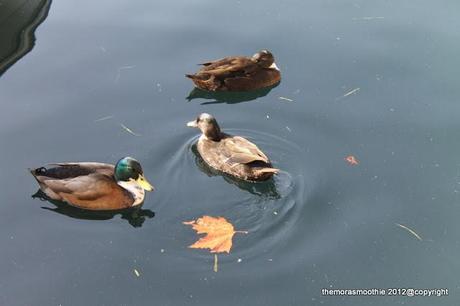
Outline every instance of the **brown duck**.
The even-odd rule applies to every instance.
[[[215,118],[211,114],[201,113],[196,120],[187,123],[187,126],[198,128],[203,132],[198,141],[197,148],[199,153],[205,162],[212,168],[243,180],[250,181],[260,181],[267,180],[280,170],[273,168],[267,156],[254,144],[242,137],[238,136],[234,136],[221,132],[220,128]]]
[[[202,68],[195,74],[187,74],[186,76],[191,79],[198,88],[209,91],[249,91],[271,86],[279,82],[281,78],[280,72],[275,63],[272,53],[266,50],[262,50],[250,57],[240,56],[228,57],[221,59],[204,63]]]
[[[142,167],[138,161],[130,157],[125,157],[117,162],[115,166],[110,164],[93,162],[61,163],[49,164],[55,167],[46,168],[42,167],[29,170],[39,184],[41,190],[52,200],[63,201],[73,206],[89,210],[116,210],[128,208],[142,204],[145,194],[144,190],[152,191],[153,187],[144,177]]]

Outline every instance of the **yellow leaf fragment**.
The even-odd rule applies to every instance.
[[[420,241],[422,241],[423,240],[420,235],[418,235],[415,231],[408,227],[404,225],[397,223],[396,224],[396,225],[404,229],[410,233],[414,236]]]

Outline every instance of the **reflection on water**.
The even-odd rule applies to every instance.
[[[252,91],[244,92],[238,92],[220,91],[214,92],[202,90],[195,87],[189,94],[186,99],[191,102],[194,99],[203,99],[214,100],[212,101],[200,103],[203,105],[224,103],[233,104],[254,100],[258,98],[266,96],[272,89],[278,86],[280,83],[279,81],[278,83],[269,87],[264,88]]]
[[[24,1],[8,0],[0,2],[0,76],[12,65],[30,51],[34,47],[35,41],[35,31],[40,24],[46,19],[51,5],[52,0],[34,0]]]
[[[141,206],[123,210],[111,211],[91,211],[72,206],[64,202],[58,201],[51,199],[39,189],[36,193],[32,195],[32,198],[41,200],[42,201],[47,201],[55,206],[55,208],[45,207],[41,207],[44,209],[68,216],[69,217],[77,219],[92,220],[108,220],[113,218],[117,215],[121,215],[121,218],[126,220],[134,227],[141,227],[147,219],[151,219],[155,216],[154,212],[148,209],[142,209]]]
[[[196,156],[195,160],[196,164],[200,170],[209,176],[222,176],[225,181],[236,186],[241,189],[249,192],[252,194],[260,196],[269,199],[279,199],[280,195],[278,192],[273,178],[263,182],[248,182],[228,175],[222,172],[216,170],[208,166],[199,153],[197,149],[197,145],[195,143],[192,147],[192,151]]]

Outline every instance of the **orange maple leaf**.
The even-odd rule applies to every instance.
[[[183,224],[192,225],[192,228],[199,234],[208,234],[201,238],[193,244],[188,247],[193,248],[200,248],[202,249],[209,248],[211,253],[218,253],[225,252],[229,253],[232,246],[232,238],[235,233],[247,233],[247,231],[235,231],[233,225],[224,218],[220,217],[204,216],[193,221],[183,222]]]

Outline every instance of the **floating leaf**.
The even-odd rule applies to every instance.
[[[360,88],[356,88],[344,94],[343,97],[346,97],[356,93],[360,90]]]
[[[280,96],[279,99],[281,100],[290,101],[288,102],[293,102],[294,100],[289,98]]]
[[[247,233],[247,231],[235,231],[233,225],[224,218],[220,217],[204,216],[193,221],[183,222],[183,224],[190,225],[199,234],[208,234],[201,238],[193,244],[188,247],[192,248],[209,249],[211,253],[218,253],[225,252],[229,253],[232,246],[232,238],[235,233]]]
[[[359,161],[352,155],[350,155],[346,157],[345,160],[351,165],[358,165],[359,163]]]
[[[397,223],[396,224],[396,225],[404,229],[410,233],[414,236],[419,240],[422,241],[421,235],[420,237],[415,231],[404,225]]]
[[[123,66],[118,68],[116,76],[114,81],[116,84],[119,80],[120,79],[122,70],[131,69],[135,67],[136,66]]]
[[[95,120],[94,121],[94,122],[98,122],[107,120],[112,118],[115,116],[109,115],[111,116],[107,116],[99,118]]]
[[[129,128],[123,124],[120,124],[123,129],[127,132],[135,136],[142,136],[139,134],[134,132]]]

